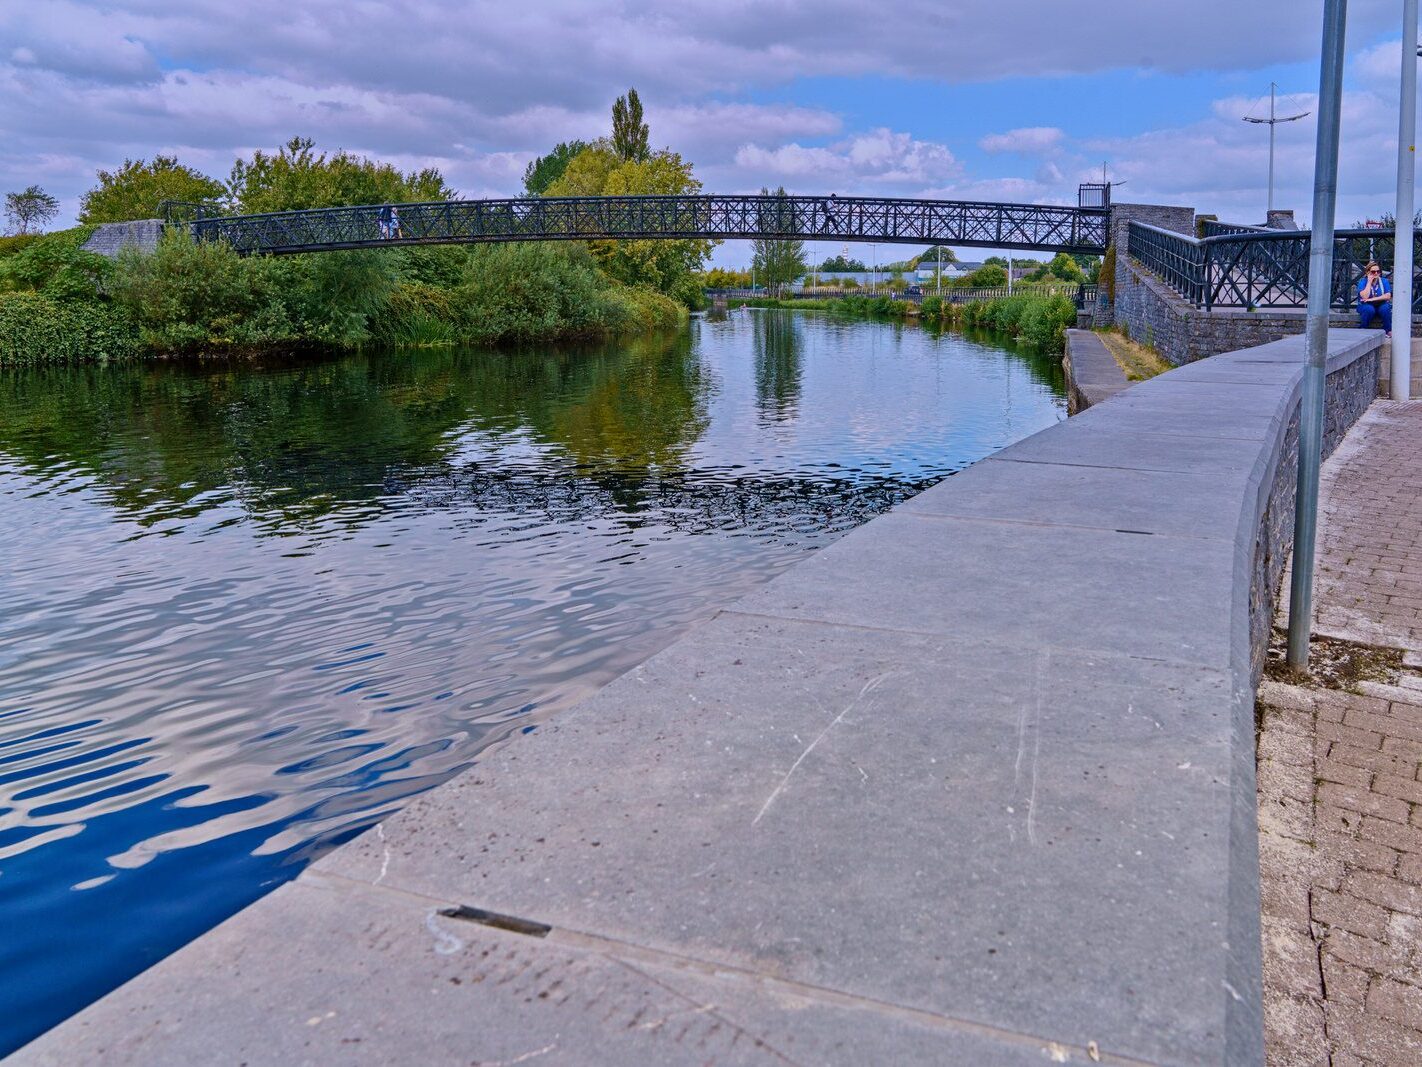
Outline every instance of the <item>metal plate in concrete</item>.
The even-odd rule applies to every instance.
[[[1224,900],[1230,883],[1228,742],[1239,708],[1225,672],[1036,648],[1003,648],[727,614],[535,734],[516,739],[467,773],[317,865],[318,870],[549,923],[553,926],[1081,1046],[1091,1039],[1123,1055],[1182,1063],[1219,1062],[1224,1022]]]
[[[147,1067],[189,1067],[194,1064],[290,1065],[464,1064],[545,1067],[594,1064],[747,1065],[906,1063],[973,1063],[1018,1065],[1089,1061],[1088,1051],[784,983],[553,935],[540,940],[441,915],[442,902],[329,879],[309,878],[279,890],[130,984],[123,1009],[103,1000],[7,1061],[20,1067],[67,1067],[82,1063]]]
[[[1248,473],[1237,469],[1208,475],[1038,463],[1017,463],[989,458],[981,461],[908,500],[899,510],[907,513],[1098,528],[1110,531],[1131,530],[1163,535],[1233,539],[1241,519]]]

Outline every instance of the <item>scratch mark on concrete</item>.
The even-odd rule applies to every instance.
[[[830,731],[867,695],[873,692],[893,672],[887,672],[875,677],[865,684],[859,693],[820,733],[803,751],[765,802],[757,815],[752,822],[752,826],[756,826],[783,791],[798,768]]]
[[[475,1067],[512,1067],[555,1050],[558,1046],[556,1042],[540,1048],[523,1054],[509,1060],[493,1061],[475,1061]]]
[[[373,885],[380,885],[387,874],[391,859],[391,853],[383,827],[383,822],[376,826],[377,835],[382,843],[383,855],[380,871],[378,875],[374,880]]]
[[[1035,821],[1038,789],[1041,734],[1041,720],[1050,650],[1044,649],[1038,653],[1035,672],[1034,698],[1030,707],[1024,703],[1019,715],[1017,752],[1014,763],[1014,797],[1020,794],[1023,776],[1023,759],[1027,752],[1029,730],[1031,735],[1031,754],[1027,774],[1029,779],[1026,818],[1027,837],[1030,844],[1036,845]],[[1015,835],[1009,825],[1010,838],[1015,841]],[[1015,809],[1008,807],[1009,814]]]
[[[425,927],[436,939],[434,950],[438,955],[451,955],[462,950],[465,944],[462,940],[440,927],[437,921],[437,912],[434,908],[428,912],[425,921]]]

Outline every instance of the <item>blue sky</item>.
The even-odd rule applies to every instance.
[[[902,0],[890,6],[826,0],[811,5],[780,0],[683,0],[675,5],[612,0],[533,0],[523,5],[443,0],[307,0],[301,4],[215,0],[50,0],[0,6],[0,187],[7,190],[37,182],[60,197],[69,218],[97,169],[166,151],[220,178],[236,156],[299,135],[411,167],[436,164],[466,196],[512,195],[527,161],[559,140],[604,134],[613,97],[635,84],[645,101],[653,138],[692,159],[707,190],[735,192],[782,185],[792,191],[1072,202],[1078,182],[1098,175],[1105,160],[1124,200],[1185,204],[1242,221],[1259,221],[1265,200],[1266,132],[1239,121],[1276,80],[1289,107],[1314,110],[1321,0],[1197,1],[1187,9],[1153,0],[1081,6],[1054,0],[1016,0],[1008,17],[990,0]],[[1389,0],[1351,0],[1339,216],[1345,222],[1387,209],[1395,144],[1399,5]],[[1307,214],[1315,129],[1311,119],[1279,128],[1279,203]],[[742,262],[746,249],[732,242],[716,252],[719,263]]]

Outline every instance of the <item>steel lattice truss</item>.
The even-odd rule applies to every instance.
[[[625,239],[760,238],[972,246],[1101,254],[1107,246],[1107,209],[1001,203],[824,196],[640,196],[452,201],[394,205],[396,222],[391,222],[388,205],[330,208],[245,216],[203,217],[200,211],[190,224],[198,239],[225,240],[240,252],[278,254],[398,245],[607,238]]]

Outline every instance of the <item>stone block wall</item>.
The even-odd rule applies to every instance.
[[[1273,460],[1273,471],[1262,483],[1267,492],[1255,539],[1250,597],[1251,665],[1256,686],[1262,674],[1280,585],[1292,544],[1299,451],[1299,403],[1296,397],[1289,422]],[[1322,448],[1324,459],[1331,454],[1377,395],[1379,351],[1375,348],[1339,366],[1330,366],[1325,395],[1325,415]]]
[[[161,219],[100,224],[83,247],[84,250],[116,259],[123,247],[134,246],[146,252],[155,251],[165,223]]]

